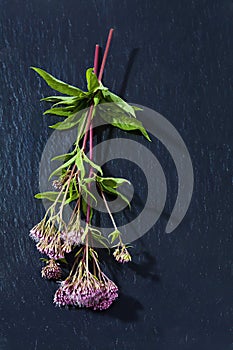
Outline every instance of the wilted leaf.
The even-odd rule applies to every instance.
[[[113,243],[120,235],[120,231],[118,230],[113,231],[112,233],[110,233],[108,237],[111,239],[111,243]]]

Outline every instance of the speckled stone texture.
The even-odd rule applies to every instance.
[[[0,350],[113,350],[155,350],[229,350],[233,348],[232,325],[232,280],[233,262],[231,193],[232,159],[232,91],[230,87],[230,64],[232,60],[232,25],[233,5],[231,0],[108,0],[24,0],[0,0],[0,92],[1,206],[0,229],[1,240],[0,269],[1,281]],[[184,220],[172,234],[164,234],[167,220],[177,196],[177,176],[171,157],[155,138],[150,146],[139,134],[130,136],[152,149],[163,167],[168,184],[168,197],[163,214],[155,226],[134,245],[132,264],[120,266],[113,262],[109,268],[106,263],[103,268],[119,286],[120,298],[108,311],[92,312],[85,310],[61,310],[52,304],[56,284],[40,278],[40,256],[28,235],[29,231],[40,219],[44,212],[43,205],[32,196],[39,191],[38,179],[39,161],[45,144],[52,130],[47,128],[56,118],[41,115],[46,105],[38,101],[42,96],[51,95],[51,90],[28,67],[34,65],[45,69],[61,79],[85,88],[85,69],[93,64],[94,45],[98,42],[103,48],[109,29],[116,28],[104,76],[104,83],[127,100],[153,108],[167,118],[177,129],[185,141],[193,162],[195,183],[192,201]],[[126,177],[134,183],[138,195],[131,211],[117,216],[118,221],[126,220],[140,211],[148,189],[142,171],[132,164],[120,160],[105,165],[109,174]],[[107,137],[110,130],[106,130],[95,142]],[[124,137],[125,132],[111,131],[113,135]],[[109,220],[104,214],[102,221],[106,226]]]

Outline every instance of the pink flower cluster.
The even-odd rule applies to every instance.
[[[54,260],[50,260],[47,264],[47,266],[43,267],[41,273],[42,277],[48,279],[52,279],[56,280],[60,278],[62,274],[62,270],[61,269],[58,265]]]
[[[81,244],[81,237],[82,231],[73,230],[71,231],[65,231],[61,232],[57,231],[53,228],[49,227],[48,224],[44,224],[43,221],[31,229],[29,236],[37,243],[36,246],[40,253],[45,254],[50,258],[56,260],[64,257],[64,253],[68,253],[71,252],[73,246]]]
[[[39,223],[31,229],[29,235],[35,242],[39,242],[44,237],[43,222],[41,222]]]
[[[62,189],[63,182],[60,180],[54,180],[52,184],[55,189],[60,190]]]
[[[87,276],[85,274],[81,279],[69,277],[64,281],[61,284],[60,288],[56,292],[54,298],[54,303],[58,306],[76,306],[90,308],[94,310],[104,310],[110,307],[113,302],[118,296],[118,288],[113,281],[108,278],[102,273],[102,280],[97,279],[89,272]]]
[[[79,231],[77,230],[72,229],[72,230],[61,232],[61,237],[64,242],[68,242],[71,245],[78,245],[82,243],[81,238],[82,235],[84,231],[81,227]]]
[[[99,265],[97,253],[93,249],[83,247],[80,250],[69,275],[64,281],[60,282],[60,287],[56,292],[54,298],[54,302],[58,307],[67,306],[76,306],[88,308],[95,310],[104,310],[109,308],[113,302],[118,296],[118,288],[115,283],[108,278],[101,270]],[[36,241],[37,249],[42,253],[47,255],[50,259],[41,272],[43,278],[59,280],[61,278],[62,270],[55,260],[63,258],[65,253],[69,253],[75,245],[82,243],[83,228],[76,230],[72,227],[59,232],[50,222],[40,221],[30,232],[30,237]],[[125,261],[130,258],[127,258],[127,250],[123,249],[117,253]],[[90,258],[93,262],[93,268],[91,273],[88,267],[88,262]],[[86,258],[86,263],[84,262]]]
[[[59,234],[53,237],[49,237],[44,240],[40,240],[37,244],[36,246],[40,253],[47,255],[50,258],[55,260],[59,259],[64,258],[64,252],[62,248],[61,240],[60,239]]]

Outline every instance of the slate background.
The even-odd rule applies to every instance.
[[[232,214],[231,210],[232,140],[232,93],[230,87],[230,63],[232,59],[232,25],[233,3],[227,0],[182,1],[156,0],[101,1],[91,0],[47,0],[35,1],[0,0],[0,47],[1,189],[1,216],[0,220],[1,248],[1,326],[0,349],[74,350],[79,349],[155,349],[159,350],[206,349],[229,350],[233,348],[232,329]],[[193,162],[195,181],[193,198],[187,215],[176,231],[169,235],[164,234],[167,219],[176,199],[177,179],[173,163],[166,151],[156,140],[150,146],[160,161],[166,174],[169,193],[164,213],[154,228],[134,245],[134,263],[121,269],[113,264],[109,272],[121,288],[121,296],[108,312],[96,313],[84,310],[68,311],[54,308],[52,298],[57,285],[40,279],[40,257],[28,235],[29,229],[42,218],[43,206],[32,197],[38,190],[38,172],[40,156],[50,133],[48,118],[41,117],[45,106],[38,102],[42,95],[48,95],[52,91],[28,69],[32,65],[42,67],[64,80],[84,88],[84,70],[91,65],[95,42],[104,46],[109,27],[116,28],[104,78],[104,83],[129,101],[150,107],[162,114],[176,127],[185,141]],[[134,170],[139,198],[145,198],[146,188],[142,173],[122,161],[120,175],[118,165],[110,164],[108,169],[112,174],[131,178]],[[132,135],[133,139],[144,142],[140,136]]]

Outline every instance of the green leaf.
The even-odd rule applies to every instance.
[[[73,163],[75,163],[77,156],[78,155],[74,155],[73,157],[68,160],[68,161],[64,163],[59,167],[55,170],[53,171],[49,177],[49,181],[54,175],[56,175],[61,172],[62,169],[66,168]]]
[[[52,108],[47,110],[42,114],[45,115],[50,114],[55,115],[68,117],[74,114],[74,110],[75,106],[67,106],[69,107]]]
[[[89,98],[86,96],[79,98],[74,98],[72,103],[70,100],[70,103],[63,103],[62,100],[59,104],[59,102],[53,105],[53,108],[58,105],[67,105],[66,110],[69,110],[69,106],[71,110],[72,108],[74,113],[75,113],[79,111],[83,110],[87,108],[89,108],[90,102],[90,98]],[[65,108],[64,106],[63,108]]]
[[[86,185],[85,184],[81,184],[82,191],[83,193],[82,192],[83,197],[86,201],[87,203],[88,199],[88,197],[90,197],[89,199],[93,199],[95,202],[95,204],[97,204],[97,200],[95,196],[88,190]]]
[[[75,154],[74,151],[66,154],[59,155],[52,158],[51,161],[58,160],[66,160],[70,159],[71,156]]]
[[[85,170],[83,162],[82,153],[80,149],[78,149],[78,154],[77,152],[75,163],[78,169],[79,171],[80,169],[80,176],[81,174],[80,178],[83,179],[85,175]]]
[[[142,111],[143,109],[139,107],[131,105],[132,108],[136,111]]]
[[[74,191],[77,193],[79,193],[79,189],[77,185],[77,180],[75,177],[72,182],[73,183]]]
[[[78,124],[80,124],[79,123],[81,119],[81,115],[80,113],[76,113],[72,115],[71,115],[64,120],[63,122],[59,122],[55,124],[50,126],[50,128],[60,130],[66,130],[72,128]]]
[[[85,99],[86,99],[86,97],[82,98],[74,97],[76,98],[71,97],[67,97],[66,100],[62,100],[58,102],[56,102],[53,106],[53,108],[61,105],[68,106],[75,106],[81,101]]]
[[[83,151],[83,158],[85,162],[90,164],[91,167],[96,169],[102,176],[103,174],[103,172],[100,166],[99,166],[89,159]]]
[[[87,87],[89,92],[93,92],[97,90],[99,88],[100,84],[96,75],[93,70],[93,68],[88,68],[90,69],[87,69],[86,73]]]
[[[97,106],[100,102],[100,98],[97,96],[95,96],[94,99],[94,106]]]
[[[119,230],[117,230],[113,231],[112,233],[110,233],[108,237],[111,238],[111,243],[113,243],[120,235],[121,234]]]
[[[107,242],[108,244],[108,239],[105,237],[97,233],[96,233],[92,230],[91,229],[91,234],[94,239],[95,240],[101,244],[102,245],[109,250],[109,246],[105,243]]]
[[[86,119],[87,113],[87,111],[84,111],[80,120],[80,124],[78,128],[78,132],[77,137],[75,144],[77,149],[81,149],[79,147],[79,143],[82,138],[84,135],[86,131],[85,129],[86,129],[85,123],[87,122],[87,117]]]
[[[102,96],[100,92],[98,91],[94,96],[93,101],[94,99],[94,106],[96,106],[100,103],[101,103]]]
[[[109,192],[118,196],[124,201],[125,201],[130,208],[131,208],[130,202],[129,201],[126,196],[125,196],[120,192],[115,190],[110,187],[105,186],[105,188],[104,189]]]
[[[117,115],[113,110],[111,115],[111,107],[109,112],[108,112],[103,109],[103,113],[100,113],[100,115],[106,122],[123,130],[128,131],[138,130],[142,133],[144,137],[151,141],[151,140],[145,129],[140,121],[134,118],[129,117],[124,114],[118,113]]]
[[[40,258],[40,260],[47,263],[47,261],[48,263],[50,259],[44,258]]]
[[[76,257],[80,254],[83,249],[83,247],[81,247],[77,253],[76,253],[74,257]]]
[[[57,104],[59,103],[60,104],[73,104],[73,101],[76,101],[77,97],[69,96],[50,96],[43,98],[39,101],[44,101]]]
[[[58,258],[60,259],[56,259],[56,262],[67,264],[68,264],[67,260],[64,258]]]
[[[109,186],[113,188],[117,188],[124,183],[132,184],[129,181],[123,178],[108,177],[104,177],[96,176],[97,183],[98,182],[105,184],[103,185]]]
[[[85,216],[87,216],[87,202],[82,198],[81,204],[82,210]],[[93,216],[93,210],[91,206],[90,209],[90,222]]]
[[[62,81],[57,79],[42,69],[34,67],[29,67],[32,69],[36,71],[46,82],[51,88],[59,92],[67,95],[76,96],[81,96],[85,94],[83,91],[76,87],[70,85]]]
[[[98,254],[95,250],[90,248],[89,252],[90,250],[90,256],[97,260],[98,261],[99,261],[98,258]],[[96,277],[95,275],[94,277]]]
[[[72,178],[70,181],[69,187],[68,190],[69,197],[71,197],[73,193],[73,189],[74,181],[76,179]]]
[[[126,183],[130,184],[131,183],[127,180],[123,178],[105,177],[96,176],[96,180],[98,184],[99,184],[103,191],[122,197],[120,198],[125,201],[128,205],[130,208],[130,203],[126,197],[123,194],[116,190],[119,186],[126,182]]]
[[[98,89],[95,90],[105,91],[109,91],[110,90],[101,83],[103,82],[99,82],[100,85],[99,85]]]
[[[90,178],[86,178],[82,181],[86,184],[91,183],[95,181],[95,178],[93,177],[88,177]]]
[[[108,193],[113,194],[120,197],[123,201],[125,201],[130,208],[131,208],[131,206],[129,200],[120,192],[113,188],[102,183],[100,183],[100,185],[103,191],[107,192]]]
[[[133,248],[135,247],[131,245],[127,243],[126,245],[125,243],[125,247],[128,249],[129,248]]]
[[[77,192],[73,193],[67,200],[66,198],[65,204],[68,204],[73,201],[79,198],[79,194],[80,193]]]
[[[135,112],[133,107],[126,102],[121,98],[115,94],[109,91],[107,91],[103,90],[102,93],[105,101],[107,102],[111,102],[115,103],[122,109],[127,113],[128,113],[134,117],[135,119],[136,117]]]
[[[79,191],[77,185],[77,180],[76,178],[72,178],[69,185],[68,198],[66,199],[65,204],[68,204],[73,201],[79,198]]]
[[[50,126],[49,127],[53,129],[62,130],[67,130],[72,128],[76,126],[80,123],[84,121],[86,115],[86,111],[82,113],[80,112],[74,113],[61,122],[59,122]],[[83,132],[81,136],[85,133],[85,130],[83,130]]]
[[[52,192],[45,192],[39,193],[35,195],[35,198],[40,199],[45,199],[49,200],[53,202],[57,199],[57,195],[58,196],[60,192],[56,192],[50,191]],[[63,201],[62,200],[62,197],[63,193],[58,201],[59,202]]]
[[[84,232],[81,237],[81,238],[82,243],[85,239],[88,233],[89,229],[89,225],[87,223],[84,230]]]

